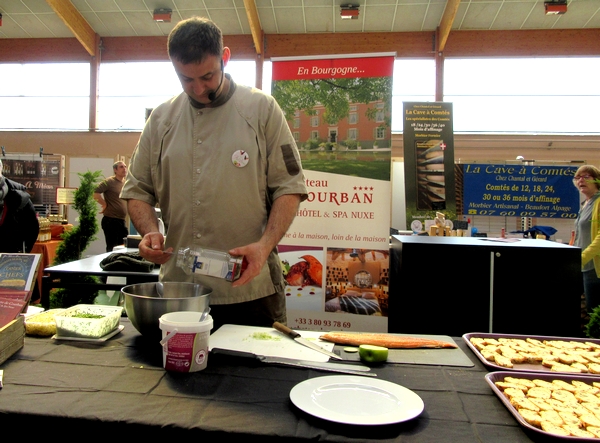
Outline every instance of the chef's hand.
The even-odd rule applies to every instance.
[[[244,256],[247,262],[247,267],[242,273],[239,279],[232,283],[232,287],[238,287],[248,283],[257,276],[258,276],[270,253],[270,249],[269,249],[259,242],[258,242],[229,250],[229,254],[236,256]]]
[[[171,247],[163,251],[164,245],[164,236],[159,232],[152,232],[145,234],[138,246],[139,250],[140,256],[149,261],[156,264],[164,264],[172,257],[173,248]]]

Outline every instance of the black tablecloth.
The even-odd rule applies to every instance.
[[[425,409],[419,417],[404,423],[382,426],[361,426],[337,424],[313,417],[296,408],[290,400],[289,393],[296,384],[309,378],[334,374],[299,368],[271,366],[248,359],[223,355],[210,355],[207,370],[190,374],[170,373],[163,369],[160,345],[147,342],[124,317],[124,331],[105,342],[94,343],[26,337],[25,346],[0,367],[4,372],[4,386],[0,393],[0,419],[5,429],[19,429],[27,435],[52,431],[48,436],[75,430],[74,426],[84,426],[85,432],[80,437],[126,431],[138,440],[145,437],[201,437],[203,442],[228,437],[256,438],[260,441],[297,441],[304,440],[342,442],[346,441],[411,442],[534,442],[546,441],[541,434],[529,431],[519,425],[484,380],[486,369],[459,338],[455,340],[476,365],[469,368],[437,366],[388,364],[377,369],[378,378],[399,384],[416,392],[424,401]]]

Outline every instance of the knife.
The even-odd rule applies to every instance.
[[[296,332],[284,325],[278,322],[273,323],[273,328],[285,334],[297,342],[307,347],[322,353],[330,357],[335,359],[342,360],[342,357],[334,353],[329,351],[314,343],[302,338],[299,333]]]
[[[369,367],[361,365],[344,364],[335,362],[316,362],[300,360],[296,360],[288,358],[257,355],[249,352],[230,350],[218,348],[212,348],[211,353],[216,354],[227,355],[237,357],[251,358],[259,361],[263,363],[305,368],[323,371],[365,376],[376,377],[377,375],[371,372]]]

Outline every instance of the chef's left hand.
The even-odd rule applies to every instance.
[[[238,287],[248,283],[257,276],[258,276],[270,253],[269,249],[265,247],[262,243],[258,242],[232,249],[228,251],[231,255],[238,256],[244,256],[247,262],[247,267],[242,273],[239,279],[232,283],[232,287]]]

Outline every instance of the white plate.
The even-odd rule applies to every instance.
[[[104,336],[99,338],[90,338],[78,337],[60,336],[56,334],[52,336],[52,339],[59,340],[83,341],[90,342],[103,342],[120,332],[124,329],[124,325],[120,325]]]
[[[380,425],[397,423],[409,420],[420,415],[424,408],[424,404],[421,398],[414,392],[404,387],[387,381],[356,376],[325,376],[310,379],[300,383],[292,388],[290,395],[290,399],[298,408],[311,415],[330,421],[347,424],[364,425]]]

